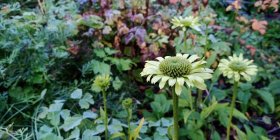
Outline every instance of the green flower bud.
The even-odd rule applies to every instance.
[[[131,98],[126,98],[126,99],[122,101],[122,106],[126,109],[127,109],[131,108],[132,104],[132,102],[133,102]]]
[[[109,75],[98,75],[95,79],[93,85],[93,87],[96,87],[102,90],[105,90],[109,87],[111,78]]]

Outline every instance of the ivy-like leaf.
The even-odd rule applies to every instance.
[[[82,97],[84,98],[80,99],[79,104],[82,109],[88,109],[90,105],[90,104],[94,104],[94,100],[92,99],[92,95],[88,93],[87,93]]]

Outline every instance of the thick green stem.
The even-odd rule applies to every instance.
[[[132,116],[131,109],[127,108],[126,110],[128,115],[127,119],[128,127],[128,140],[130,137],[131,130],[130,121]]]
[[[103,97],[104,111],[104,119],[105,133],[105,140],[108,140],[108,122],[107,107],[107,103],[106,94],[105,90],[102,90]]]
[[[229,121],[228,119],[227,133],[226,140],[229,140],[230,138],[230,128],[232,124],[232,118],[235,106],[236,99],[238,86],[238,82],[235,81],[234,84],[233,90],[233,94],[231,103],[230,108]]]
[[[174,90],[173,92],[173,117],[174,121],[173,128],[174,128],[173,133],[173,140],[178,140],[179,138],[179,132],[178,117],[178,97],[175,92]]]

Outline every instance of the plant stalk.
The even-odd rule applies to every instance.
[[[199,108],[202,102],[202,98],[203,92],[202,90],[198,89],[198,93],[197,102],[197,108]]]
[[[130,137],[131,130],[130,121],[132,116],[131,115],[131,111],[128,107],[126,110],[128,115],[127,119],[128,127],[128,140]]]
[[[173,93],[173,117],[174,121],[173,128],[174,129],[173,134],[173,140],[179,140],[179,132],[178,117],[178,95],[176,95],[175,90],[174,88]]]
[[[233,90],[233,94],[231,103],[230,108],[230,114],[228,122],[227,131],[226,140],[230,140],[230,128],[232,124],[232,119],[233,113],[235,106],[236,99],[238,87],[238,82],[235,81],[234,84]]]
[[[108,140],[108,122],[107,107],[107,103],[106,94],[105,90],[102,90],[103,97],[104,111],[104,119],[105,133],[105,140]]]

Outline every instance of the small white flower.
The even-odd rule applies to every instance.
[[[229,59],[222,59],[218,67],[219,67],[220,71],[222,71],[223,75],[229,78],[229,79],[233,79],[235,81],[240,81],[241,77],[242,77],[247,81],[251,81],[251,77],[253,77],[257,72],[257,67],[256,65],[252,65],[253,60],[244,59],[242,54],[241,53],[238,57],[235,53],[233,56],[229,56]]]

